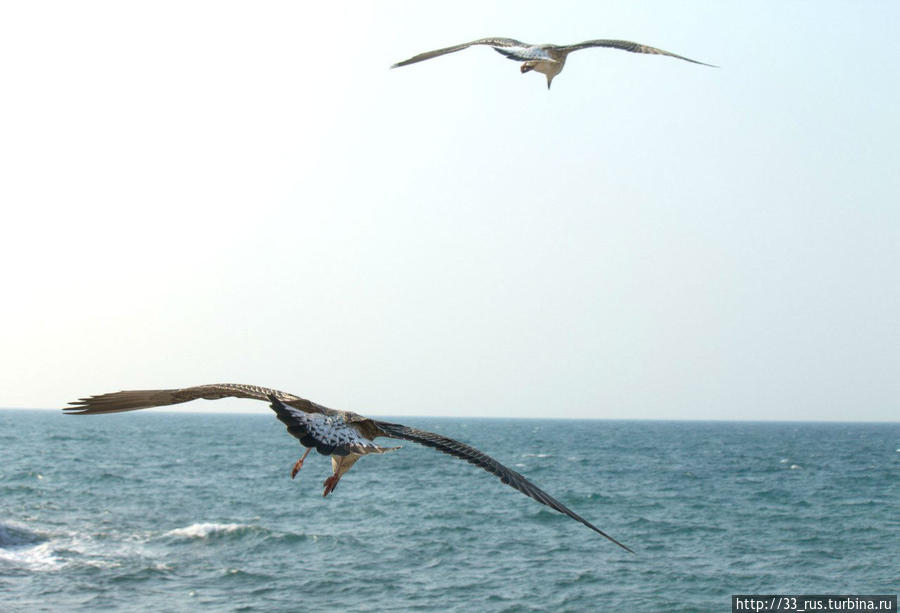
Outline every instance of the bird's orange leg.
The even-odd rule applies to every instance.
[[[291,474],[291,478],[293,479],[302,467],[305,459],[311,450],[313,448],[307,448],[305,452],[301,458],[296,462],[292,469]]]
[[[330,493],[335,489],[337,484],[340,479],[340,474],[333,474],[325,480],[324,485],[325,488],[323,493],[323,497],[327,496]]]

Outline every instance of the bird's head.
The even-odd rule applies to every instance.
[[[520,70],[521,73],[524,74],[533,70],[534,70],[534,66],[531,62],[526,62],[521,65]]]

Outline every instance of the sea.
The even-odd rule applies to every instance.
[[[321,484],[331,471],[329,459],[312,452],[295,481],[288,474],[303,449],[271,414],[180,413],[148,411],[96,416],[73,416],[43,410],[0,410],[0,611],[439,611],[494,612],[552,611],[730,611],[732,594],[897,594],[900,583],[900,423],[790,423],[411,418],[393,420],[462,440],[509,466],[637,553],[628,553],[582,525],[522,495],[477,467],[406,441],[399,451],[361,459],[326,499]]]

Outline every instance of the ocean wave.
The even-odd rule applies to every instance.
[[[6,567],[13,570],[36,571],[58,570],[65,568],[114,568],[121,565],[123,559],[141,555],[144,542],[139,536],[112,536],[101,534],[92,535],[87,533],[58,529],[51,533],[39,531],[22,524],[0,522],[0,568]]]
[[[254,543],[293,543],[309,540],[318,540],[318,536],[309,534],[275,530],[261,525],[237,523],[198,522],[182,528],[173,529],[161,535],[162,539],[175,543],[204,542],[223,541],[221,542],[248,540]]]
[[[46,536],[23,525],[14,523],[0,522],[0,549],[6,549],[36,544],[44,542],[48,539]]]
[[[189,539],[207,539],[220,537],[224,535],[247,533],[255,531],[259,528],[253,525],[232,523],[225,524],[219,523],[194,523],[189,526],[168,531],[162,536]]]
[[[0,568],[6,567],[16,570],[36,571],[57,569],[63,565],[63,561],[57,557],[55,548],[47,536],[24,525],[8,522],[0,522]]]
[[[117,572],[109,581],[119,584],[126,583],[143,583],[173,576],[174,572],[171,566],[164,563],[146,562],[130,566],[126,570]]]
[[[57,557],[55,549],[49,542],[31,547],[25,547],[13,549],[0,548],[0,569],[9,568],[13,570],[38,571],[56,570],[64,566],[64,561]]]

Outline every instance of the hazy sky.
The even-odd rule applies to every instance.
[[[4,289],[0,303],[0,407],[59,407],[80,396],[117,390],[239,381],[281,388],[330,406],[372,414],[519,417],[897,420],[900,408],[900,2],[877,2],[488,2],[445,3],[9,2],[0,5],[0,246]],[[718,70],[667,58],[597,48],[574,53],[549,92],[543,79],[483,46],[393,71],[388,66],[420,52],[485,36],[508,36],[535,43],[621,37],[722,66]],[[189,404],[190,409],[267,409],[247,400]]]

